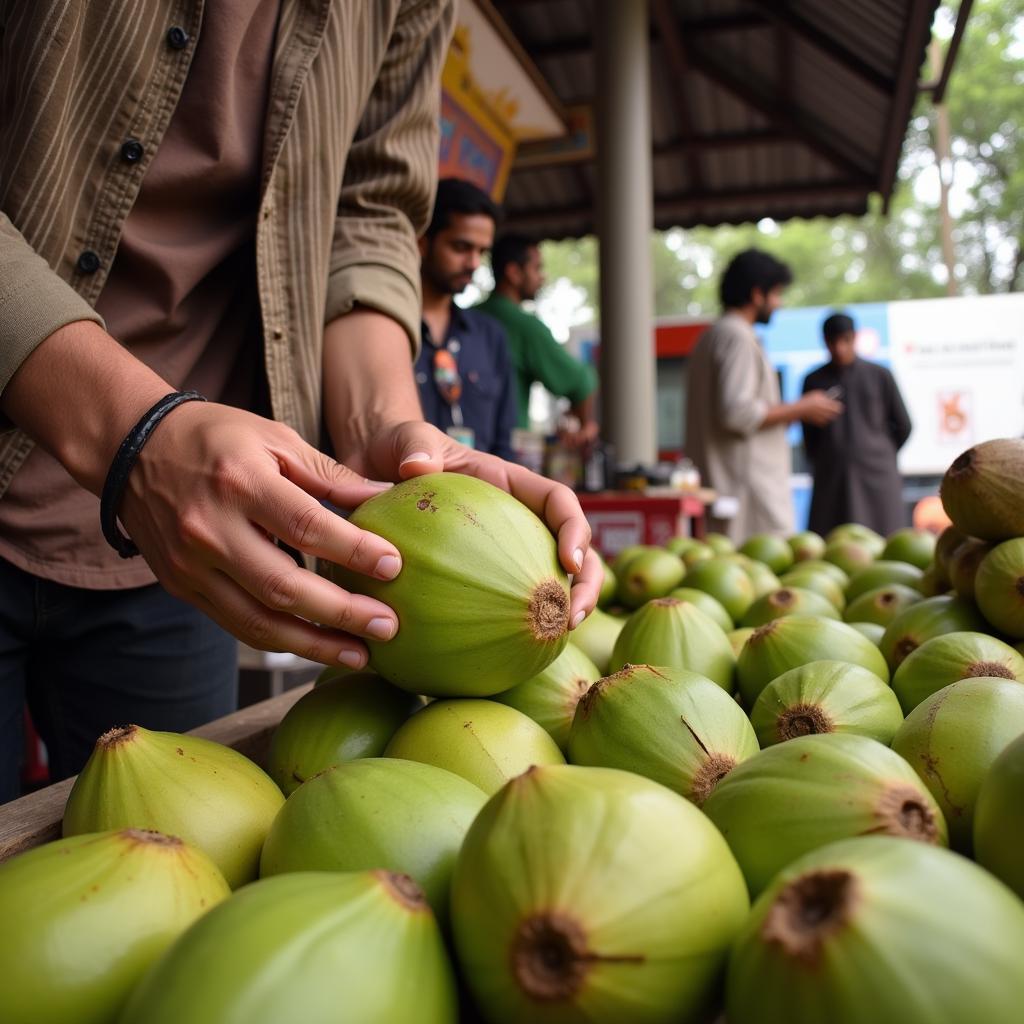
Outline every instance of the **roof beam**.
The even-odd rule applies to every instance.
[[[871,65],[832,36],[791,8],[787,0],[747,0],[763,11],[768,18],[786,27],[804,39],[832,60],[842,66],[865,82],[887,95],[891,95],[895,88],[895,81]]]
[[[905,43],[895,91],[890,107],[890,115],[882,150],[882,154],[876,187],[883,197],[883,212],[887,213],[903,139],[916,95],[916,86],[919,68],[928,31],[931,6],[926,0],[909,0],[902,38]],[[917,49],[919,40],[923,49]]]
[[[870,188],[862,182],[838,181],[834,182],[812,182],[762,188],[696,192],[656,197],[654,204],[656,217],[682,216],[707,208],[717,208],[730,205],[770,204],[785,201],[808,201],[815,202],[866,198]],[[572,206],[537,210],[533,214],[511,209],[508,216],[527,230],[543,230],[547,227],[561,227],[565,222],[592,216],[594,212],[593,204],[579,204]]]
[[[672,96],[681,135],[684,142],[695,133],[690,107],[685,94],[685,84],[689,76],[689,65],[686,49],[673,12],[668,0],[652,0],[651,12],[659,33],[672,76],[675,80]],[[685,149],[684,156],[690,181],[694,190],[699,191],[704,188],[704,177],[698,149],[693,148]]]
[[[868,169],[856,159],[836,148],[814,128],[793,104],[784,110],[776,100],[769,98],[730,71],[709,59],[705,51],[699,50],[692,53],[690,59],[691,66],[748,106],[769,119],[774,126],[786,131],[847,176],[852,174],[873,185],[873,180]]]
[[[708,35],[766,28],[771,23],[764,15],[756,13],[743,13],[677,22],[682,38],[699,35]],[[531,42],[528,46],[529,53],[535,61],[558,58],[576,57],[591,54],[595,44],[593,34],[588,33],[548,42]],[[653,31],[651,35],[652,42],[656,41],[657,36]]]

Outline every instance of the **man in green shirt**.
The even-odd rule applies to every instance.
[[[521,302],[533,300],[544,283],[542,260],[538,243],[523,236],[510,234],[499,238],[493,246],[491,259],[495,282],[494,291],[478,308],[495,318],[505,327],[510,355],[516,370],[518,413],[518,427],[529,429],[528,407],[531,384],[537,380],[552,394],[569,399],[571,414],[580,422],[579,430],[563,435],[563,441],[574,447],[588,447],[596,438],[599,431],[594,416],[594,401],[598,378],[592,367],[576,359],[558,342],[540,319],[520,308]]]

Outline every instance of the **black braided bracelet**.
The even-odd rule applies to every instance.
[[[143,447],[156,427],[167,414],[181,404],[191,401],[207,401],[202,395],[195,391],[171,392],[161,399],[146,412],[127,435],[121,444],[112,462],[102,490],[100,511],[101,527],[105,539],[123,559],[139,555],[139,549],[117,524],[117,513],[128,478]]]

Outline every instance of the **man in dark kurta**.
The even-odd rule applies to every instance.
[[[902,498],[902,482],[897,466],[897,453],[910,435],[912,425],[894,377],[886,368],[856,357],[854,322],[848,315],[837,314],[828,317],[823,324],[824,339],[832,360],[808,374],[803,383],[803,391],[824,390],[843,404],[845,410],[827,426],[803,425],[804,444],[812,468],[814,484],[808,527],[822,535],[841,523],[858,522],[886,535],[908,524]]]

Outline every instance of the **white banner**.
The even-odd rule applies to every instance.
[[[1003,295],[894,302],[887,307],[891,366],[913,422],[913,433],[898,457],[901,473],[916,475],[941,474],[958,454],[975,443],[993,438],[1024,436],[1024,293]]]

